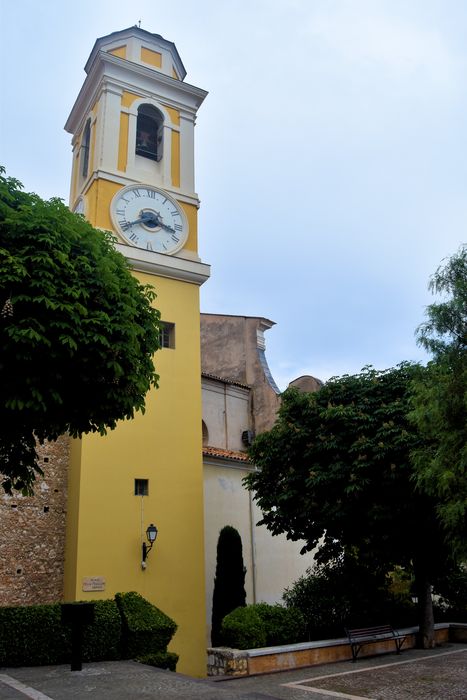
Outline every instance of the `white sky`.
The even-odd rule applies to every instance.
[[[321,378],[359,371],[366,363],[382,369],[404,360],[425,359],[414,338],[414,330],[424,319],[424,307],[433,300],[426,286],[437,266],[466,240],[467,202],[467,3],[463,0],[183,0],[140,0],[137,4],[102,0],[82,0],[78,3],[0,0],[2,104],[0,130],[0,163],[29,190],[45,198],[57,195],[68,201],[71,155],[70,136],[62,130],[85,76],[83,68],[96,38],[141,22],[142,28],[175,42],[188,73],[185,81],[210,91],[199,112],[196,133],[197,190],[200,197],[200,254],[212,267],[212,278],[200,289],[203,312],[266,316],[278,324],[266,334],[268,362],[280,388],[299,375],[312,374]]]

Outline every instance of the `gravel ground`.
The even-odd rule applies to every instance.
[[[71,672],[68,666],[55,666],[13,669],[0,669],[0,700],[150,700],[268,700],[340,700],[347,698],[366,700],[467,700],[467,644],[448,644],[431,651],[407,650],[399,656],[392,654],[361,660],[355,664],[344,662],[260,676],[223,681],[199,680],[149,667],[129,661],[86,664],[81,672]]]
[[[363,671],[307,683],[305,687],[313,687],[378,700],[402,700],[406,699],[421,700],[429,699],[434,700],[467,700],[467,649],[461,650],[446,651],[446,655],[431,656],[424,659],[412,660],[380,668],[373,668]]]
[[[229,681],[222,684],[247,692],[261,692],[282,700],[320,700],[345,697],[362,698],[370,700],[467,700],[467,644],[445,644],[434,650],[408,650],[399,655],[391,654],[360,660],[355,664],[348,662],[325,665],[294,671]]]

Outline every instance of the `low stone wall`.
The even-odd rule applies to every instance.
[[[208,648],[208,676],[242,676],[249,675],[248,668],[248,651],[236,650],[222,647],[220,648]]]
[[[347,638],[331,639],[274,647],[245,650],[237,650],[226,648],[208,648],[208,676],[224,676],[229,677],[254,675],[298,668],[352,659],[351,649]],[[439,644],[449,641],[463,642],[467,641],[467,624],[447,623],[435,624],[435,640]],[[359,654],[359,658],[376,654],[394,652],[395,646],[392,640],[371,643],[364,646]],[[416,644],[417,627],[412,627],[399,630],[407,636],[403,649],[413,648]]]
[[[449,630],[449,641],[453,642],[462,643],[467,643],[467,623],[451,623]]]

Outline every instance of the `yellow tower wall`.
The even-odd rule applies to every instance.
[[[160,309],[162,319],[175,324],[175,349],[165,348],[156,353],[155,362],[160,378],[159,388],[148,393],[145,414],[137,413],[133,421],[124,421],[106,436],[92,435],[75,442],[72,449],[65,572],[65,596],[69,601],[112,597],[116,592],[136,590],[174,619],[179,627],[170,648],[181,656],[177,671],[202,677],[206,670],[205,647],[203,516],[203,475],[202,470],[199,317],[199,294],[197,285],[135,273],[143,283],[154,283],[158,295],[155,305]],[[141,545],[145,538],[145,529],[153,522],[159,530],[158,538],[148,557],[146,570],[141,569]],[[89,577],[104,577],[106,590],[86,592],[82,590],[83,580]],[[135,478],[149,479],[149,496],[134,496]]]

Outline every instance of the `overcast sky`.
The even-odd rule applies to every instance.
[[[322,378],[356,372],[369,363],[381,370],[405,360],[426,360],[413,335],[432,299],[426,285],[443,258],[451,256],[466,239],[467,207],[467,3],[463,0],[205,0],[140,0],[135,4],[109,0],[83,0],[79,3],[0,0],[2,96],[0,140],[0,162],[30,190],[45,198],[57,195],[68,201],[71,160],[70,136],[62,129],[85,77],[83,68],[96,38],[141,22],[141,27],[175,42],[188,73],[185,81],[210,91],[198,114],[196,133],[196,186],[200,199],[200,254],[212,267],[212,278],[200,289],[203,312],[265,316],[278,324],[266,334],[267,356],[273,376],[282,390],[291,379],[307,373]]]

